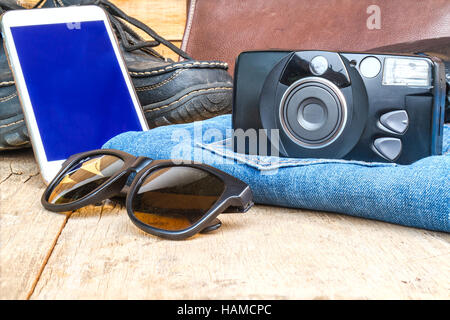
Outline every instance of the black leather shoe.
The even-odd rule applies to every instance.
[[[11,71],[4,51],[4,47],[0,45],[0,150],[5,149],[16,149],[30,146],[28,134],[24,121],[22,110]],[[24,9],[12,0],[0,1],[0,14],[7,10]]]
[[[232,78],[227,72],[228,64],[218,61],[195,61],[183,51],[159,35],[145,24],[127,15],[116,6],[107,0],[51,0],[49,1],[39,1],[36,6],[48,7],[76,5],[99,5],[107,12],[118,39],[131,77],[150,128],[165,125],[189,122],[205,119],[231,112],[232,98]],[[25,146],[28,140],[21,110],[19,105],[17,114],[18,120],[12,120],[6,123],[12,128],[23,134],[17,136],[17,143],[24,143],[15,146]],[[179,62],[175,62],[162,56],[152,48],[159,45],[164,45],[179,55],[183,60]],[[150,36],[154,40],[146,41],[133,30],[130,25],[140,29]],[[0,130],[0,149],[12,148],[10,144],[5,144],[3,134]],[[0,64],[0,76],[4,73],[10,73],[9,69]],[[0,52],[0,61],[5,60],[4,52]],[[2,107],[0,103],[0,119],[2,119]],[[0,5],[9,1],[0,0]],[[13,80],[10,76],[8,83]],[[15,90],[11,82],[10,87]],[[8,97],[4,93],[1,97]]]

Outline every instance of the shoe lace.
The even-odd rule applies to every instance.
[[[22,7],[18,5],[15,1],[16,0],[2,0],[0,3],[0,14],[4,13],[6,11],[10,10],[21,9]]]
[[[160,54],[153,49],[153,48],[162,44],[178,55],[189,60],[193,59],[185,52],[177,47],[169,41],[160,36],[152,29],[142,22],[128,15],[108,0],[89,0],[82,3],[85,4],[91,4],[100,6],[104,8],[114,28],[118,32],[118,37],[124,49],[128,52],[139,50],[143,51],[163,60],[169,60],[171,59],[166,59]],[[128,23],[144,32],[154,40],[149,41],[144,39],[139,35],[128,25],[125,23]],[[39,7],[45,0],[41,0],[35,4],[33,8]]]

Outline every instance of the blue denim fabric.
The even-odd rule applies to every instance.
[[[250,156],[234,153],[230,148],[231,118],[228,114],[193,124],[174,125],[156,128],[147,132],[126,132],[105,143],[104,148],[118,149],[136,155],[146,156],[156,159],[179,159],[199,161],[214,166],[239,178],[249,184],[253,192],[255,203],[334,212],[426,229],[450,232],[450,126],[446,125],[444,131],[444,155],[428,157],[409,165],[402,165],[326,159],[299,159]]]

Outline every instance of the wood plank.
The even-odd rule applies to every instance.
[[[176,45],[177,47],[181,47],[181,43],[186,19],[186,0],[168,0],[164,1],[160,0],[135,1],[129,0],[113,0],[112,2],[129,15],[141,21],[149,26],[159,34]],[[178,61],[179,56],[165,46],[161,45],[155,48],[157,52],[174,61]],[[36,4],[37,0],[22,0],[18,2],[24,6],[29,8]],[[146,39],[150,38],[146,34],[139,30],[136,32]]]
[[[109,202],[103,207],[90,207],[73,214],[64,228],[33,295],[32,299],[143,299],[249,299],[288,298],[315,299],[343,298],[408,299],[449,298],[450,239],[449,235],[334,214],[259,206],[242,215],[222,215],[223,226],[219,231],[206,235],[199,235],[188,241],[167,241],[146,234],[133,226],[122,207]]]
[[[186,0],[146,0],[142,1],[130,0],[112,0],[111,2],[117,5],[122,11],[146,24],[162,36],[168,40],[181,40],[183,35],[186,17]],[[26,7],[31,7],[39,1],[33,0],[19,0],[20,4]]]
[[[181,40],[183,35],[186,18],[186,0],[147,0],[143,1],[127,0],[112,0],[116,5],[129,15],[141,21],[157,32],[159,34],[168,40]]]
[[[450,235],[338,215],[260,206],[243,215],[222,215],[223,227],[217,232],[207,235],[200,235],[188,241],[176,242],[162,240],[144,233],[131,224],[124,209],[110,202],[103,207],[89,207],[73,214],[64,227],[49,261],[45,263],[60,229],[64,226],[65,216],[44,211],[38,200],[44,188],[30,150],[3,153],[0,160],[1,176],[0,193],[1,197],[0,234],[0,299],[25,298],[32,288],[41,268],[45,266],[32,298],[449,298],[448,278],[450,243]]]
[[[53,248],[55,239],[62,228],[66,219],[65,215],[50,213],[44,210],[40,204],[40,198],[45,187],[39,174],[32,152],[29,150],[13,151],[0,153],[0,294],[0,299],[25,299],[32,290],[42,268],[45,264],[46,258]]]

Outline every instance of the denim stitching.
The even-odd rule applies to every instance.
[[[222,147],[225,148],[231,148],[231,139],[227,139],[223,140],[214,142],[209,144],[207,144],[207,146],[211,146],[213,148],[219,148],[219,151]],[[295,159],[290,159],[288,160],[281,160],[276,163],[296,163],[299,161]],[[374,164],[378,164],[385,165],[389,163],[368,162],[362,161],[357,161],[358,163],[371,165]],[[333,162],[338,161],[343,163],[347,163],[353,160],[346,160],[334,159]],[[270,163],[270,160],[264,160],[259,158],[262,156],[253,156],[259,159],[257,160],[266,163]],[[448,150],[442,153],[442,155],[446,155],[450,152],[450,148]],[[450,125],[445,124],[445,125],[448,129],[446,130],[450,130]],[[444,144],[444,147],[449,144],[444,141],[443,146]],[[225,152],[230,152],[235,153],[231,150],[225,150]],[[302,160],[305,164],[309,162],[306,160]],[[328,162],[330,160],[320,160]]]
[[[450,124],[444,124],[443,137],[444,137],[443,142],[443,149],[448,149],[442,154],[447,155],[450,151],[450,134],[445,134],[445,131],[450,131]]]
[[[370,167],[390,167],[397,166],[397,164],[393,163],[368,162],[360,161],[337,159],[325,159],[303,160],[272,157],[268,156],[268,159],[263,159],[263,156],[258,156],[238,154],[231,150],[229,150],[231,139],[226,139],[224,140],[215,142],[208,144],[196,143],[199,147],[219,155],[225,158],[230,158],[252,166],[260,170],[271,170],[284,167],[293,166],[302,166],[320,164],[328,164],[332,163],[339,164],[349,164]]]

